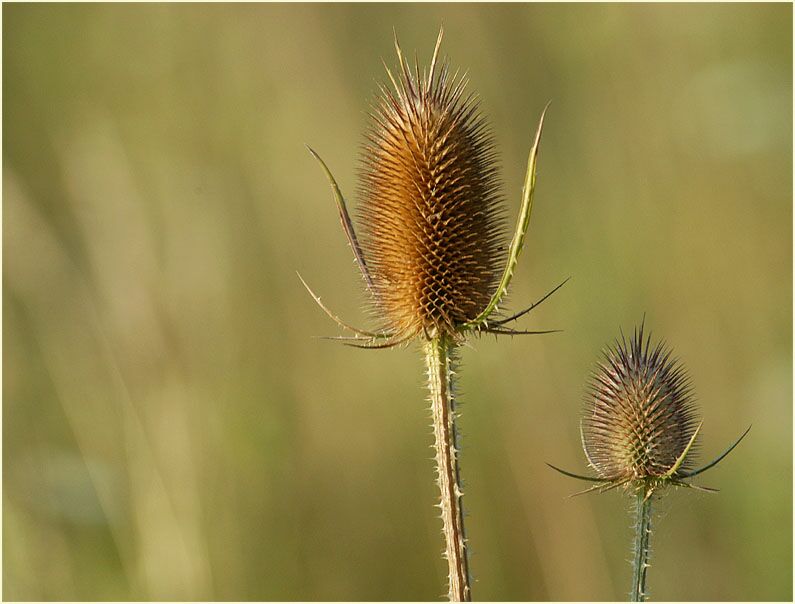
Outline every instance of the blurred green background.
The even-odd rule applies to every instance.
[[[303,146],[308,142],[324,156],[355,207],[356,165],[369,100],[385,76],[381,59],[394,66],[393,26],[405,50],[428,61],[441,22],[451,64],[467,69],[499,144],[511,221],[516,214],[527,152],[541,108],[552,99],[542,145],[533,222],[512,291],[511,308],[527,305],[571,274],[571,282],[520,324],[525,328],[566,330],[554,335],[474,342],[463,354],[463,466],[476,600],[608,600],[625,598],[629,588],[630,504],[620,493],[565,499],[582,485],[551,472],[543,462],[585,471],[577,428],[585,381],[601,347],[642,319],[673,346],[692,374],[704,419],[702,456],[713,456],[753,422],[749,438],[726,461],[697,482],[722,489],[719,495],[672,491],[657,508],[650,589],[656,600],[792,600],[792,5],[663,5],[85,5],[3,5],[3,596],[8,599],[436,600],[444,591],[445,576],[423,373],[418,350],[360,351],[312,337],[339,333],[302,288],[296,270],[349,322],[366,325],[362,288],[323,174]]]

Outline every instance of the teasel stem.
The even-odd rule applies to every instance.
[[[635,538],[633,550],[633,575],[632,590],[630,596],[630,602],[645,602],[647,597],[646,587],[647,571],[649,564],[650,548],[649,544],[651,529],[651,509],[652,497],[642,487],[637,494]]]
[[[448,335],[438,335],[426,341],[425,348],[434,431],[437,472],[437,482],[440,488],[440,507],[445,539],[445,557],[448,562],[448,597],[450,601],[471,601],[467,540],[464,527],[460,474],[458,462],[458,441],[453,381],[456,345]]]

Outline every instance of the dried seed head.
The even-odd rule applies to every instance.
[[[486,307],[499,282],[504,238],[499,182],[492,139],[474,96],[465,94],[466,77],[450,76],[448,64],[437,66],[438,43],[428,72],[421,75],[416,65],[413,73],[397,47],[400,67],[397,79],[389,74],[395,90],[384,87],[371,115],[372,121],[363,150],[359,212],[363,235],[362,250],[370,272],[377,313],[386,324],[384,328],[399,337],[447,335],[456,336],[460,325],[475,318]]]
[[[623,336],[613,348],[605,350],[603,359],[592,376],[583,419],[583,445],[590,464],[601,478],[614,482],[645,480],[664,477],[676,464],[689,445],[697,428],[696,411],[689,379],[684,367],[671,357],[671,351],[660,342],[651,348],[650,336],[644,339],[642,324],[628,343]],[[693,460],[693,447],[677,470],[684,473],[690,468]]]

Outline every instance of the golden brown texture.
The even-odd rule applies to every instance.
[[[616,480],[661,477],[673,467],[688,445],[697,427],[696,412],[689,379],[684,367],[671,357],[671,352],[661,342],[651,349],[650,336],[644,340],[642,324],[628,343],[623,336],[614,348],[605,351],[603,360],[592,377],[583,422],[583,442],[589,461],[600,477],[612,481]],[[692,448],[680,469],[685,471],[691,467],[694,457]]]
[[[377,316],[385,323],[384,328],[399,337],[445,334],[456,336],[460,325],[476,317],[489,301],[500,277],[504,232],[498,175],[491,135],[478,110],[476,97],[465,94],[466,78],[450,75],[448,65],[436,66],[436,52],[427,73],[421,77],[417,66],[412,73],[399,50],[400,70],[396,80],[390,73],[394,91],[381,86],[381,94],[371,115],[372,122],[364,148],[360,187],[359,216],[363,232],[362,249],[372,278]]]

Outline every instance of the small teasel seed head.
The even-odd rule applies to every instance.
[[[359,219],[362,230],[362,250],[371,275],[376,314],[384,324],[384,330],[406,339],[417,335],[458,337],[460,326],[474,319],[486,307],[499,282],[505,240],[502,201],[492,137],[484,118],[479,114],[477,98],[465,92],[467,78],[451,74],[446,62],[437,65],[438,43],[429,69],[421,74],[416,62],[412,71],[398,48],[399,67],[396,78],[389,74],[393,89],[383,86],[371,113],[371,123],[363,149],[359,188]]]
[[[628,341],[621,332],[621,339],[603,351],[603,359],[592,374],[580,427],[584,453],[598,477],[588,477],[547,464],[553,469],[567,476],[595,484],[575,495],[593,492],[604,492],[621,486],[635,494],[637,515],[633,548],[633,579],[630,601],[646,601],[646,585],[649,566],[652,499],[660,488],[670,485],[712,492],[716,489],[691,484],[688,480],[715,466],[731,452],[749,432],[750,427],[726,450],[712,461],[698,469],[693,469],[694,454],[702,424],[698,422],[692,387],[684,366],[672,356],[672,351],[661,342],[652,345],[651,335],[644,336],[643,321]]]
[[[671,350],[661,342],[652,345],[650,335],[645,337],[642,324],[628,341],[622,336],[613,347],[607,348],[590,381],[582,423],[583,445],[590,464],[601,479],[614,483],[627,482],[637,487],[643,483],[652,486],[656,480],[664,480],[674,468],[683,474],[692,468],[694,448],[692,441],[698,427],[697,413],[689,377],[683,365],[672,357]]]

